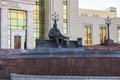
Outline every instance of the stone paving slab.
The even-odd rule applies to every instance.
[[[120,80],[120,77],[111,77],[103,76],[105,77],[101,76],[102,77],[98,76],[99,77],[91,76],[42,76],[28,75],[23,75],[15,74],[11,74],[11,80]]]

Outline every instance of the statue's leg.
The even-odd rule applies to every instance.
[[[64,40],[62,38],[61,41],[61,47],[62,45]]]
[[[56,43],[57,41],[58,48],[61,48],[60,43],[58,38],[56,38]]]
[[[67,39],[66,42],[67,47],[69,47],[70,43],[69,44],[69,39]]]

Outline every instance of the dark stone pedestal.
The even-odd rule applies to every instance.
[[[114,46],[119,45],[113,41],[114,40],[108,39],[106,40],[102,43],[101,44],[101,45],[106,46]]]
[[[52,40],[48,40],[40,39],[36,39],[36,48],[58,48],[56,41]],[[82,48],[82,38],[77,38],[77,40],[70,40],[69,42],[69,46],[66,45],[66,42],[63,42],[62,47],[63,48]]]

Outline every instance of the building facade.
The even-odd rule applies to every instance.
[[[1,19],[0,22],[1,20],[0,30],[1,28],[0,33],[0,45],[1,49],[12,49],[16,48],[17,50],[17,48],[24,49],[24,43],[28,49],[32,49],[33,47],[34,46],[30,44],[33,44],[33,2],[28,0],[24,1],[25,0],[1,0],[0,5],[0,12],[1,16],[0,14]],[[26,41],[26,45],[25,43]]]
[[[102,42],[107,38],[106,33],[107,29],[104,21],[106,17],[102,17],[88,16],[80,15],[80,12],[78,8],[78,0],[1,0],[0,3],[0,23],[1,21],[0,28],[0,49],[31,49],[35,48],[35,41],[37,38],[41,38],[48,39],[48,33],[50,29],[53,25],[53,22],[51,18],[53,13],[55,12],[59,14],[59,16],[58,27],[63,34],[70,37],[71,40],[75,40],[78,38],[83,38],[83,45],[93,45],[98,44]],[[112,20],[110,27],[110,38],[114,40],[115,42],[120,43],[120,23],[119,25],[120,18],[117,18],[115,15],[116,13],[110,9],[107,9],[107,14],[104,15],[106,16],[110,16]],[[101,11],[95,11],[97,12],[95,15]],[[102,14],[103,12],[99,13]],[[82,11],[81,14],[83,14]]]
[[[99,10],[85,9],[81,9],[80,7],[79,11],[79,15],[84,16],[89,16],[96,17],[100,17],[104,18],[108,17],[108,16],[112,18],[116,17],[116,8],[112,7],[110,7],[105,10]]]

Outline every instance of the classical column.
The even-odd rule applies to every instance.
[[[27,49],[33,49],[34,47],[34,39],[33,26],[34,28],[33,19],[33,12],[31,11],[27,11]]]
[[[8,9],[6,8],[1,8],[1,49],[8,49]]]

